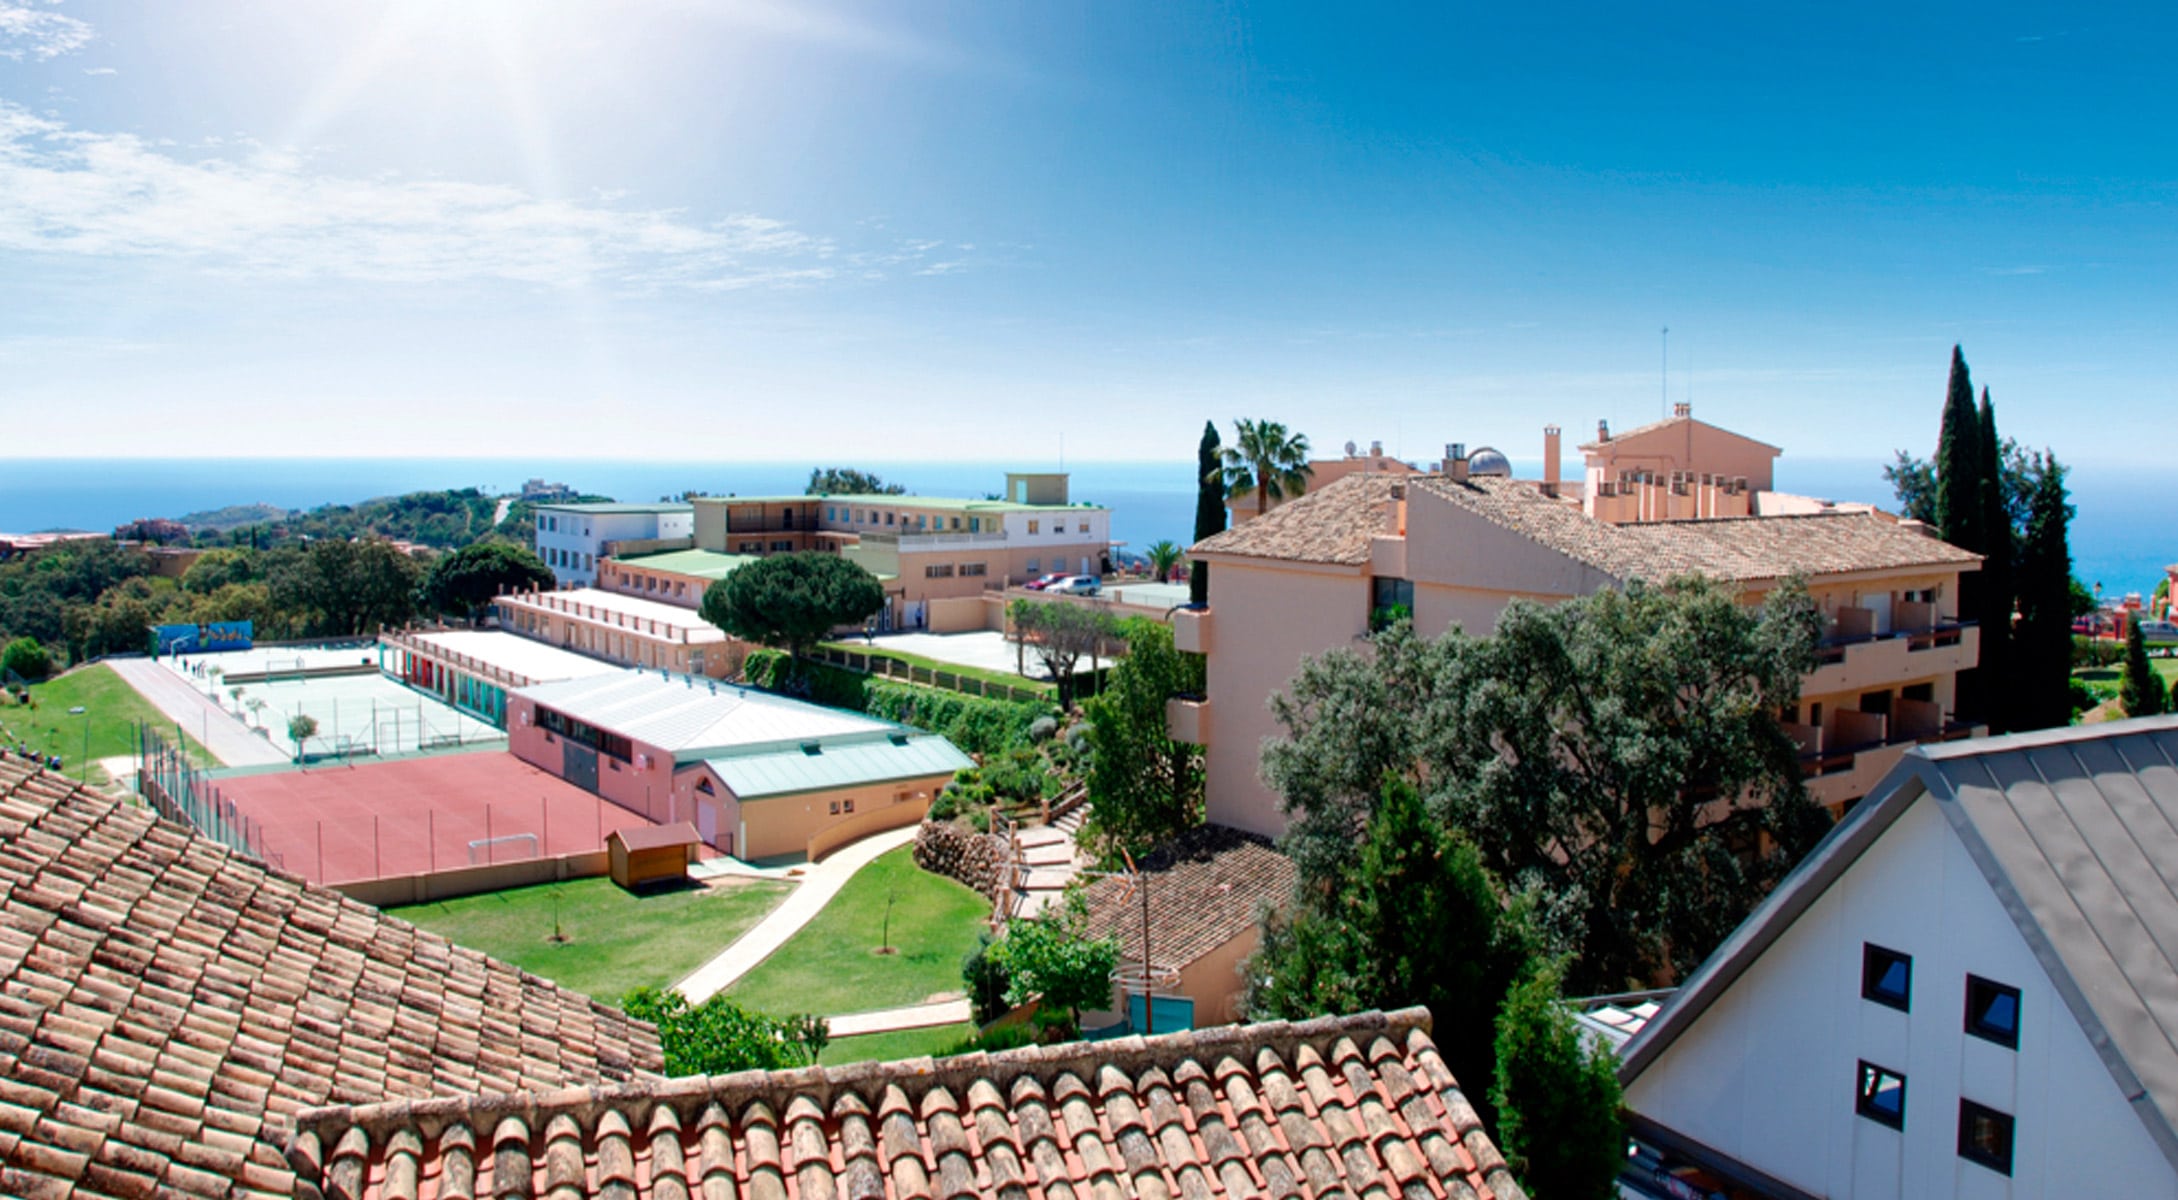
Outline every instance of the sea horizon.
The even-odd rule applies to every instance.
[[[0,532],[103,531],[139,518],[175,518],[235,505],[264,504],[297,511],[418,491],[475,487],[497,495],[518,492],[526,479],[537,478],[624,501],[645,502],[691,490],[723,495],[801,494],[812,469],[808,462],[689,460],[634,461],[551,458],[0,458]],[[999,493],[1007,470],[1066,471],[1073,500],[1109,507],[1114,539],[1135,551],[1159,539],[1189,543],[1194,519],[1193,460],[1085,460],[1027,465],[990,459],[845,462],[921,494],[968,497]],[[2111,595],[2151,591],[2177,553],[2162,530],[2168,471],[2126,464],[2074,468],[2067,478],[2076,512],[2070,533],[2076,576]],[[1895,509],[1896,500],[1881,473],[1889,458],[1780,458],[1777,489]],[[1539,477],[1542,459],[1513,457],[1516,475]],[[1568,477],[1579,473],[1577,459],[1564,465]]]

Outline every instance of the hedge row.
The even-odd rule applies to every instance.
[[[748,653],[743,666],[745,681],[764,690],[796,696],[827,706],[846,709],[941,734],[965,752],[990,755],[1031,743],[1030,726],[1051,711],[1047,705],[991,699],[886,680],[822,663],[795,660],[781,650],[755,649]]]

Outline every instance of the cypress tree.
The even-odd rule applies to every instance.
[[[1214,421],[1207,421],[1198,449],[1197,476],[1198,499],[1194,533],[1195,542],[1199,542],[1225,530],[1227,518],[1220,437]],[[1198,605],[1208,602],[1208,566],[1198,561],[1190,561],[1190,602]]]
[[[1984,507],[1978,482],[1983,462],[1980,444],[1981,425],[1968,368],[1961,348],[1955,345],[1936,455],[1937,495],[1935,508],[1939,535],[1947,542],[1974,553],[1982,553],[1987,547],[1982,524]]]
[[[2014,577],[2015,535],[2008,508],[2002,466],[2002,452],[1990,393],[1984,386],[1977,415],[1979,451],[1976,481],[1979,495],[1985,558],[1977,579],[1981,647],[1978,678],[1984,713],[1994,732],[2001,733],[2016,727],[2012,709],[2023,697],[2014,669],[2012,616],[2018,586]]]
[[[2161,714],[2168,708],[2169,695],[2148,661],[2139,619],[2128,621],[2129,630],[2126,658],[2120,689],[2120,700],[2127,716],[2137,717]]]
[[[2011,648],[2012,684],[2016,698],[2011,710],[2012,730],[2025,730],[2063,726],[2071,721],[2070,687],[2072,596],[2072,567],[2068,543],[2068,523],[2073,511],[2064,483],[2065,469],[2046,452],[2037,463],[2028,521],[2017,566],[2020,620]]]

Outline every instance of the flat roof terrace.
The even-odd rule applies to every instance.
[[[493,603],[538,611],[559,613],[609,626],[696,643],[724,642],[727,638],[721,630],[705,621],[692,609],[621,593],[589,588],[507,594],[497,597]]]
[[[612,673],[622,668],[536,640],[500,630],[449,630],[388,636],[385,640],[394,645],[410,642],[446,661],[476,663],[524,681],[516,686]]]

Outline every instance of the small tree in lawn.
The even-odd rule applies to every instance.
[[[1559,994],[1560,972],[1555,965],[1538,963],[1527,979],[1509,991],[1497,1020],[1496,1067],[1491,1097],[1498,1114],[1499,1141],[1516,1176],[1536,1200],[1604,1200],[1617,1194],[1615,1181],[1625,1159],[1625,1136],[1620,1110],[1622,1095],[1611,1051],[1583,1037]]]
[[[287,726],[288,735],[296,747],[296,761],[302,761],[305,743],[318,732],[318,724],[314,717],[306,713],[299,713],[290,717]]]
[[[1119,947],[1116,939],[1088,937],[1086,906],[1078,892],[1072,892],[1064,903],[1035,917],[1011,922],[1004,936],[987,952],[1007,979],[1006,1001],[1015,1006],[1035,1001],[1062,1037],[1078,1032],[1080,1011],[1105,1007],[1112,999],[1112,978],[1118,962]]]
[[[884,607],[885,593],[877,578],[859,564],[833,554],[798,552],[767,557],[741,567],[708,587],[699,610],[704,619],[734,637],[781,648],[798,658],[806,647],[839,626],[860,624]]]
[[[2161,714],[2169,708],[2169,694],[2150,665],[2139,620],[2133,620],[2129,625],[2125,662],[2120,689],[2121,704],[2127,716],[2137,717]]]

